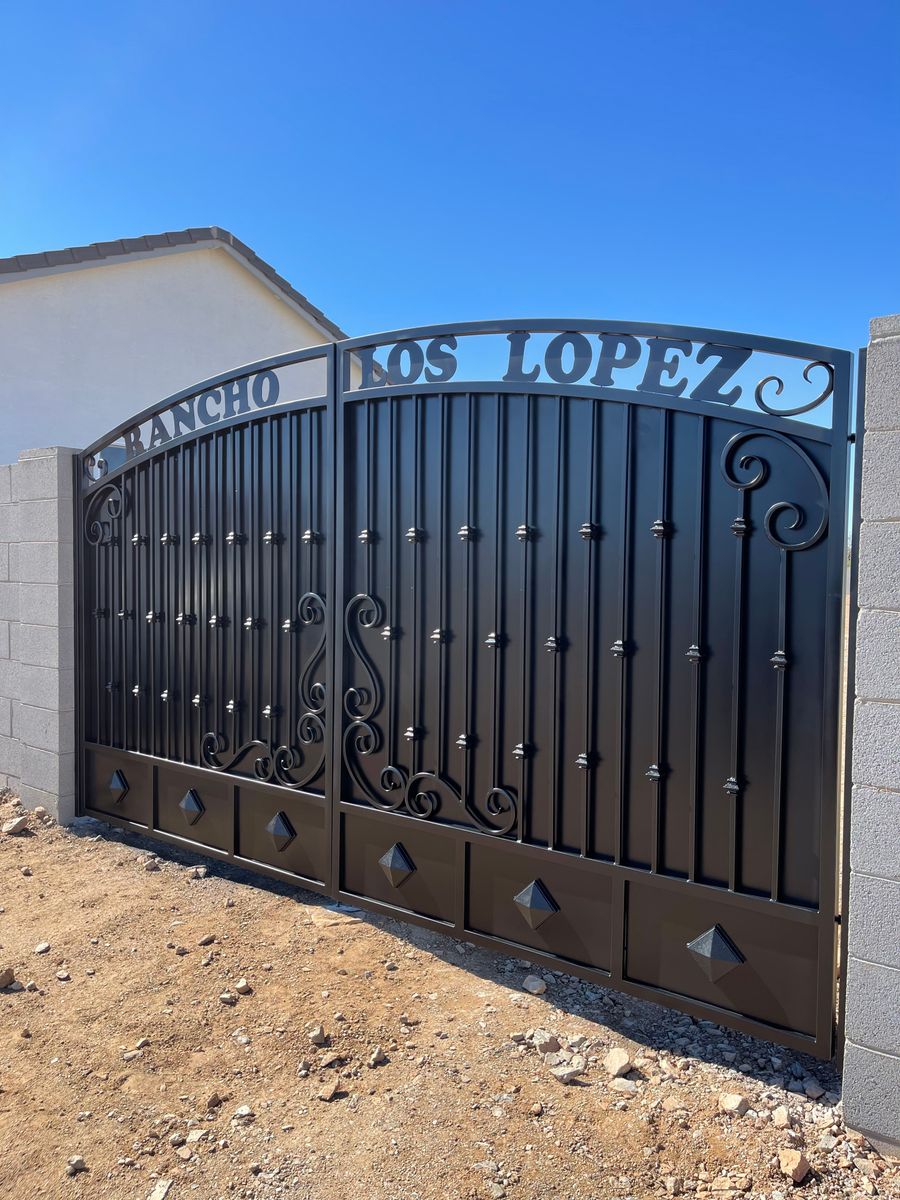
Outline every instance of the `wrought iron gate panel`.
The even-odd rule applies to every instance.
[[[617,324],[540,322],[423,329],[351,341],[256,365],[166,402],[157,412],[204,412],[216,395],[224,421],[182,432],[103,470],[92,447],[79,503],[85,533],[79,570],[84,718],[81,793],[86,809],[202,846],[346,898],[532,957],[827,1056],[832,1045],[840,601],[845,545],[850,355],[825,348],[700,330]],[[327,368],[320,393],[278,405],[259,379],[317,355]],[[252,382],[258,408],[228,410],[235,379]],[[505,349],[506,374],[485,365],[490,337]],[[133,433],[120,429],[102,444],[133,449]],[[140,619],[94,616],[127,609]]]
[[[79,567],[83,743],[82,794],[90,810],[146,827],[161,836],[184,840],[325,886],[329,868],[326,787],[329,775],[326,674],[327,588],[332,475],[329,396],[260,408],[244,419],[197,425],[198,404],[209,415],[214,397],[266,374],[266,363],[228,380],[211,381],[178,400],[177,410],[194,414],[180,438],[172,400],[160,407],[159,421],[170,420],[158,450],[121,459],[113,438],[107,439],[106,459],[85,455],[89,489],[79,501],[82,529]],[[276,359],[269,374],[311,356]],[[326,363],[329,393],[333,351],[315,351]]]

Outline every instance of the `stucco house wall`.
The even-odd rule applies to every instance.
[[[49,443],[83,447],[120,422],[155,401],[213,375],[271,355],[335,340],[342,332],[264,264],[253,266],[253,254],[224,231],[209,230],[207,239],[137,251],[119,249],[87,262],[31,266],[30,262],[55,256],[29,256],[20,269],[0,270],[0,463],[16,463],[19,452]]]

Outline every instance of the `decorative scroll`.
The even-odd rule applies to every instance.
[[[343,758],[349,774],[362,793],[377,807],[387,811],[405,810],[409,815],[428,821],[441,813],[446,802],[458,807],[484,832],[501,836],[510,833],[516,825],[518,813],[516,800],[512,793],[501,787],[492,787],[484,799],[484,813],[469,803],[455,784],[437,772],[420,771],[410,776],[404,767],[390,763],[381,768],[377,787],[367,776],[357,759],[370,757],[381,749],[383,741],[380,729],[373,721],[382,704],[383,694],[376,670],[359,637],[358,628],[370,629],[382,623],[383,608],[379,600],[365,594],[358,594],[348,602],[345,612],[345,632],[348,643],[367,677],[367,686],[348,686],[344,696],[344,710],[351,719],[343,734]]]
[[[114,540],[113,531],[114,524],[126,513],[128,501],[126,495],[116,483],[110,482],[97,489],[91,496],[84,513],[84,535],[87,542],[95,546],[104,546],[112,544]]]
[[[345,636],[353,652],[365,671],[369,686],[347,688],[344,697],[344,711],[352,720],[365,722],[377,713],[381,706],[383,695],[381,685],[371,659],[363,647],[357,631],[357,625],[364,629],[370,629],[382,623],[383,613],[381,602],[366,594],[360,593],[351,598],[345,609]]]
[[[816,544],[825,533],[828,523],[828,489],[818,467],[804,450],[789,438],[773,431],[758,429],[747,429],[737,433],[730,438],[723,450],[719,466],[727,483],[743,493],[763,485],[769,474],[769,463],[757,454],[746,453],[737,458],[738,448],[751,438],[773,439],[781,443],[800,459],[808,470],[816,486],[822,514],[817,526],[810,535],[799,541],[786,540],[781,533],[800,529],[806,521],[806,513],[796,501],[782,500],[771,505],[764,517],[763,526],[768,539],[779,549],[790,551],[805,550]]]
[[[803,370],[803,378],[810,383],[810,373],[814,368],[821,367],[827,372],[827,380],[823,391],[811,401],[806,404],[786,409],[773,408],[763,398],[764,389],[771,383],[775,384],[774,395],[781,395],[784,389],[784,381],[776,376],[768,376],[757,384],[754,395],[757,406],[767,414],[782,417],[792,417],[811,411],[829,399],[834,389],[834,367],[829,363],[822,361],[807,363]]]
[[[298,789],[307,786],[320,774],[324,766],[326,750],[326,728],[324,716],[327,694],[325,681],[312,679],[323,660],[326,636],[325,621],[326,610],[324,600],[316,593],[306,592],[298,603],[299,622],[307,626],[321,624],[322,632],[299,676],[297,688],[299,697],[306,710],[298,720],[295,732],[300,748],[283,744],[273,748],[272,740],[251,739],[241,745],[226,762],[219,757],[227,750],[227,739],[221,734],[212,731],[204,735],[201,744],[201,759],[204,765],[215,771],[226,772],[231,770],[254,749],[259,751],[253,762],[253,775],[262,782],[274,782],[287,788]],[[311,748],[321,746],[320,752],[314,755]],[[294,773],[302,768],[304,773],[298,778]]]

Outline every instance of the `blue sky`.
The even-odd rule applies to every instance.
[[[655,320],[730,328],[849,346],[865,342],[868,317],[900,310],[900,10],[897,0],[725,0],[559,3],[493,0],[293,3],[50,3],[6,6],[0,98],[0,256],[198,225],[229,227],[352,334],[434,321],[542,315]]]

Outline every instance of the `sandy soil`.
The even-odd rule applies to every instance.
[[[423,1200],[486,1197],[534,1200],[691,1195],[766,1197],[900,1195],[899,1171],[841,1125],[838,1080],[829,1066],[552,972],[540,997],[523,991],[528,964],[275,885],[171,851],[85,821],[66,831],[31,815],[27,830],[0,838],[0,970],[11,968],[16,982],[0,991],[0,1197],[162,1200],[289,1197],[293,1200]],[[778,1154],[799,1150],[811,1166],[799,1186],[784,1173]],[[624,1048],[633,1068],[617,1080],[604,1063],[610,1048]],[[585,1058],[583,1075],[564,1085],[550,1071]],[[721,1112],[722,1095],[743,1097],[750,1109],[742,1115]],[[22,811],[9,801],[0,805],[0,823]],[[316,1024],[324,1026],[324,1045],[309,1040]]]

